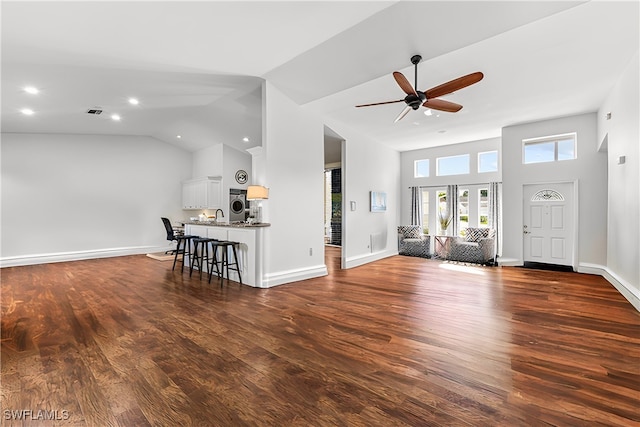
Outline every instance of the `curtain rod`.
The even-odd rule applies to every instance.
[[[416,187],[423,188],[445,188],[449,185],[465,186],[480,185],[490,185],[491,183],[492,182],[489,182],[485,183],[472,183],[454,184],[434,185],[419,185]],[[503,183],[500,181],[494,181],[501,185]],[[413,186],[410,186],[409,189],[413,188]]]

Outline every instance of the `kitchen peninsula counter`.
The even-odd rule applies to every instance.
[[[238,255],[243,284],[255,287],[263,287],[263,274],[262,270],[263,262],[263,229],[271,225],[267,223],[252,224],[238,223],[218,223],[211,221],[184,221],[185,230],[185,234],[208,238],[237,242],[240,244],[239,247]],[[230,271],[231,280],[238,281],[238,274],[234,271]],[[189,265],[190,261],[187,256],[186,264]]]
[[[255,223],[251,224],[247,223],[217,223],[213,221],[199,221],[181,221],[180,223],[184,225],[197,225],[219,227],[244,228],[257,228],[268,227],[272,224],[268,223]]]

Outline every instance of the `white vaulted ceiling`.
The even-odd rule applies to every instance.
[[[2,2],[2,11],[2,132],[24,132],[149,135],[192,151],[220,142],[242,149],[261,143],[261,83],[265,78],[296,102],[333,121],[340,122],[400,151],[498,136],[505,125],[597,110],[632,55],[638,50],[638,2],[481,2],[420,1],[400,2],[245,1],[225,2]],[[414,111],[397,124],[392,123],[404,104],[396,104],[356,109],[357,104],[400,99],[404,96],[390,74],[400,70],[413,83],[413,68],[409,60],[414,53],[423,55],[417,79],[421,91],[470,72],[481,71],[486,75],[482,82],[442,98],[465,105],[459,113],[442,113],[429,117]],[[21,88],[31,83],[42,90],[38,96],[26,95]],[[103,107],[104,116],[88,116],[86,108]],[[18,110],[29,106],[37,113],[24,117]],[[131,106],[126,101],[131,95],[140,99],[140,106]],[[108,117],[114,111],[123,119],[114,123]]]

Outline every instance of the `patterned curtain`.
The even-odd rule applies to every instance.
[[[422,206],[422,190],[418,187],[411,187],[411,219],[411,225],[419,225],[421,230],[423,229],[422,223],[423,219]]]
[[[454,236],[458,236],[459,230],[459,219],[458,196],[458,185],[447,185],[447,209],[444,215],[451,217],[451,222],[448,229],[447,235]]]
[[[501,255],[501,249],[500,245],[501,237],[501,213],[502,209],[501,202],[501,184],[497,182],[491,182],[489,190],[489,227],[495,231],[495,245],[496,255]]]

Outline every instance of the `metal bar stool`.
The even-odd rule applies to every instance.
[[[197,236],[189,235],[183,235],[177,236],[177,235],[173,237],[177,242],[172,270],[175,270],[176,263],[178,260],[178,256],[181,255],[181,272],[183,272],[184,267],[184,263],[185,253],[190,254],[191,252],[191,245],[192,239],[198,238]]]
[[[208,238],[207,238],[197,237],[193,239],[193,250],[192,255],[190,261],[190,277],[192,276],[193,270],[196,264],[200,274],[200,278],[202,278],[202,272],[205,266],[209,266],[209,243],[217,240]]]
[[[221,261],[218,255],[218,249],[221,245],[224,245],[224,241],[221,241],[217,239],[213,239],[209,242],[211,246],[211,255],[208,259],[208,271],[209,275],[208,282],[211,283],[211,279],[215,269],[216,277],[220,277],[222,272],[221,269]]]
[[[220,281],[221,287],[223,284],[225,267],[226,269],[227,282],[230,280],[229,271],[230,270],[236,271],[238,274],[239,282],[242,286],[242,281],[237,248],[239,248],[240,242],[224,241],[214,241],[212,244],[214,251],[213,259],[215,260],[215,269]],[[232,248],[233,262],[230,262],[229,257],[229,248]],[[211,281],[213,268],[209,268],[209,284]],[[217,251],[218,247],[222,249],[222,253],[220,258],[218,258]],[[220,263],[220,267],[218,269],[218,263]]]

